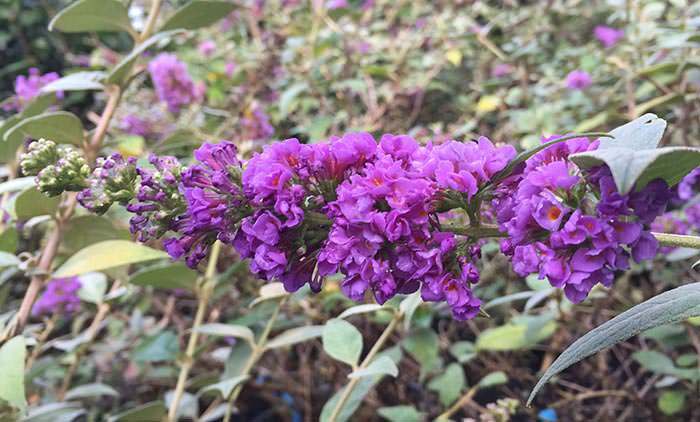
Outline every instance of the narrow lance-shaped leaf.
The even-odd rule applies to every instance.
[[[82,71],[70,74],[69,74],[46,85],[41,88],[41,92],[48,93],[59,91],[71,91],[94,90],[100,90],[104,89],[104,85],[100,82],[105,78],[105,72],[99,71]]]
[[[609,321],[594,329],[576,341],[570,346],[555,360],[535,386],[528,399],[528,405],[531,403],[537,393],[550,379],[570,366],[591,355],[651,328],[667,324],[679,322],[691,317],[700,315],[700,283],[691,283],[666,292],[656,296],[626,311]]]
[[[208,26],[225,17],[236,8],[236,4],[230,1],[222,0],[192,0],[173,13],[163,25],[160,29],[161,31],[177,29],[196,29]]]
[[[135,32],[132,27],[128,15],[128,11],[123,3],[117,0],[79,0],[62,10],[53,18],[49,24],[49,30],[57,30],[70,33],[95,31],[100,32],[112,32],[125,31],[131,34]]]

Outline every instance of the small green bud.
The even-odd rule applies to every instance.
[[[57,145],[52,141],[42,138],[29,144],[26,152],[20,158],[20,166],[23,174],[27,176],[35,176],[47,167],[56,163],[60,157]]]

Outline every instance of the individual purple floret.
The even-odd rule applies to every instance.
[[[80,304],[80,300],[77,293],[81,287],[81,283],[78,277],[69,277],[67,278],[61,278],[53,279],[48,282],[44,291],[32,308],[32,314],[36,316],[57,313],[69,314],[78,311]]]
[[[120,154],[115,153],[106,158],[98,158],[96,166],[88,180],[89,187],[78,193],[77,199],[82,206],[94,213],[104,214],[115,202],[125,206],[135,197],[135,187],[137,175],[136,168],[136,157],[131,157],[125,160]]]
[[[186,64],[178,59],[176,55],[168,53],[161,53],[152,60],[148,65],[148,67],[155,90],[160,100],[166,103],[170,112],[177,113],[182,108],[193,103],[197,103],[203,98],[204,92],[204,86],[201,84],[195,84],[188,73]]]
[[[610,48],[617,44],[624,36],[624,30],[611,27],[603,25],[599,25],[594,28],[594,35],[597,40],[606,48]]]
[[[565,83],[567,88],[571,90],[583,90],[589,87],[592,83],[592,79],[590,75],[586,72],[582,70],[574,70],[569,73],[566,77]]]
[[[59,75],[55,72],[51,72],[41,75],[39,69],[30,67],[28,76],[22,75],[17,77],[14,84],[15,92],[15,97],[3,105],[4,111],[21,111],[35,98],[40,94],[40,89],[46,85],[58,79]],[[56,92],[56,97],[60,99],[63,98],[63,91]]]

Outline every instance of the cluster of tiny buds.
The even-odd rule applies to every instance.
[[[21,157],[20,166],[24,174],[30,176],[36,176],[36,180],[39,190],[49,196],[56,196],[66,191],[79,191],[85,188],[91,171],[86,159],[80,151],[69,145],[57,145],[51,140],[41,139],[31,143],[27,149],[27,153]]]

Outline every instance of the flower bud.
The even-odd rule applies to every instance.
[[[82,190],[78,195],[78,200],[82,206],[91,211],[98,214],[102,214],[108,210],[114,202],[124,205],[130,202],[135,196],[135,187],[137,176],[135,164],[136,161],[134,157],[125,160],[120,154],[116,153],[106,158],[99,158],[95,169],[88,179],[88,187]]]
[[[60,157],[59,157],[57,145],[52,141],[42,138],[28,145],[27,152],[20,157],[20,166],[23,174],[27,176],[36,176],[39,172],[47,167],[56,163]]]
[[[58,157],[54,164],[47,166],[37,174],[36,180],[39,190],[49,196],[56,196],[65,191],[79,191],[87,186],[87,178],[90,173],[90,169],[83,155],[78,151],[68,146],[62,145],[56,148]]]

